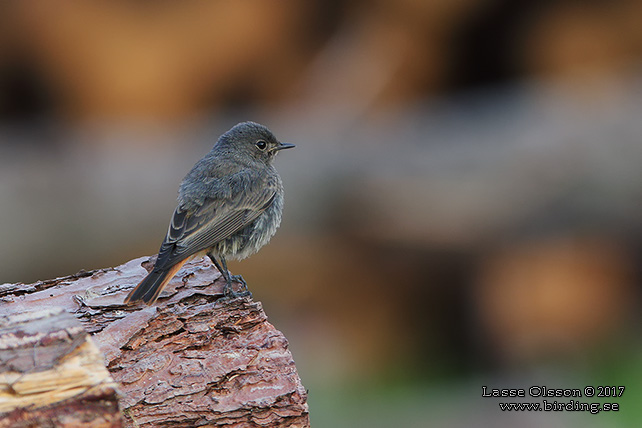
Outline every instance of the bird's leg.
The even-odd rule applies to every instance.
[[[210,259],[224,278],[225,279],[228,286],[230,285],[231,281],[227,268],[223,269],[216,259],[213,255],[208,253],[209,254],[207,254]]]
[[[219,264],[215,257],[209,253],[208,256],[222,275],[226,281],[226,284],[224,288],[224,293],[225,297],[229,298],[244,297],[248,296],[251,297],[251,293],[248,288],[246,282],[241,275],[230,275],[227,267],[225,258],[219,255],[221,263]],[[238,282],[242,285],[243,289],[237,293],[233,290],[232,285],[232,281]]]
[[[232,298],[239,297],[253,297],[249,290],[246,282],[241,275],[230,275],[228,278],[228,289],[224,291],[225,295]],[[232,281],[235,281],[241,284],[242,288],[239,292],[236,292],[232,289],[231,284]],[[226,263],[225,257],[220,256],[221,263],[225,271],[229,273]]]

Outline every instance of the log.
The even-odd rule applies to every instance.
[[[102,355],[78,320],[60,308],[47,308],[28,313],[7,315],[0,315],[0,427],[5,428],[62,426],[73,427],[79,426],[120,428],[124,425],[119,409],[115,383],[104,366]]]
[[[143,257],[118,266],[30,284],[5,284],[0,287],[0,313],[19,313],[45,307],[61,307],[75,316],[103,354],[106,367],[119,386],[120,406],[125,418],[125,426],[150,427],[167,426],[284,427],[309,427],[307,396],[298,374],[285,337],[269,323],[260,303],[248,298],[224,299],[223,294],[224,280],[207,259],[189,261],[169,283],[154,306],[124,304],[125,295],[144,277],[153,264],[153,258]]]

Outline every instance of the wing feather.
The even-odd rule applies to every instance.
[[[155,269],[166,269],[182,260],[203,250],[209,248],[250,224],[264,212],[273,202],[278,190],[278,184],[273,180],[250,180],[254,185],[248,188],[243,186],[236,192],[232,192],[230,197],[225,199],[217,198],[205,198],[202,204],[190,209],[180,205],[174,211],[166,237],[160,249]],[[247,178],[243,178],[247,184]]]

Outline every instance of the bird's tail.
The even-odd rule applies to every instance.
[[[157,299],[160,293],[165,286],[185,263],[186,263],[187,259],[185,259],[167,269],[159,270],[153,269],[128,295],[125,300],[126,303],[142,300],[149,305],[153,304]]]

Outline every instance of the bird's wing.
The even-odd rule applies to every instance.
[[[174,211],[166,237],[161,247],[155,267],[161,269],[165,269],[190,256],[209,248],[250,224],[272,204],[277,193],[278,185],[275,180],[256,180],[249,185],[231,193],[230,198],[206,198],[203,204],[191,209],[185,208],[180,205]]]

